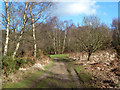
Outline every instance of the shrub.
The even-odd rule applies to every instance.
[[[41,51],[42,50],[38,49],[36,56],[37,57],[39,58],[41,55]]]
[[[15,71],[15,62],[12,57],[5,57],[7,56],[3,57],[2,62],[3,66],[2,64],[2,69],[4,70],[4,74],[7,76],[10,75],[8,74]]]
[[[8,57],[6,56],[2,58],[2,68],[4,72],[3,74],[7,76],[11,73],[13,72],[17,72],[15,71],[18,70],[21,66],[22,68],[25,64],[25,62],[23,58],[16,58],[15,61],[12,57]]]
[[[17,71],[20,67],[24,67],[24,66],[26,63],[24,59],[22,58],[18,58],[14,61],[16,62],[16,66],[15,68]]]
[[[12,56],[14,51],[10,50],[8,50],[7,55],[8,56]]]
[[[31,60],[30,61],[30,62],[33,66],[35,63],[35,59]]]
[[[25,64],[28,64],[30,62],[30,58],[27,58]]]

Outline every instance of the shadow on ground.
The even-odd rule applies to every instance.
[[[62,59],[58,58],[54,58],[53,61],[56,62],[64,62],[62,63],[67,62],[71,62],[76,61],[74,59],[70,58],[66,58]]]
[[[55,63],[53,67],[49,70],[44,73],[46,73],[46,77],[45,77],[42,79],[37,80],[37,82],[35,82],[32,86],[32,87],[37,88],[76,88],[74,81],[72,80],[68,72],[65,67],[64,62],[63,64],[64,60],[59,59],[59,60],[56,61],[55,59],[54,62]]]

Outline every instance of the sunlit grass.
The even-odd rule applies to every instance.
[[[54,55],[50,55],[51,60],[52,59],[56,58],[63,59],[68,57],[68,54],[58,54]]]

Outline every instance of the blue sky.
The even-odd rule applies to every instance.
[[[112,23],[112,19],[114,18],[118,18],[118,2],[102,2],[97,4],[100,6],[97,11],[97,16],[100,17],[101,21],[102,21],[109,25]]]
[[[65,11],[65,7],[64,6],[62,10],[58,8],[56,11],[59,11],[54,14],[57,15],[60,19],[64,21],[65,20],[72,20],[75,24],[76,26],[79,22],[79,25],[82,25],[82,21],[84,16],[95,15],[100,18],[100,21],[105,23],[106,24],[110,27],[111,27],[112,19],[114,18],[118,18],[118,2],[95,2],[93,5],[89,6],[88,6],[89,8],[89,10],[91,13],[85,13],[88,12],[87,10],[88,8],[86,10],[86,11],[82,12],[84,11],[81,11],[77,10],[79,11],[75,13],[73,10],[75,9],[74,7],[71,11],[71,9],[68,9],[70,12],[69,14],[69,12],[65,13],[66,12],[67,8]],[[83,6],[84,7],[86,7],[86,6],[87,5]],[[94,6],[93,8],[90,7]],[[82,7],[78,8],[81,9],[81,8]],[[93,10],[94,12],[91,11]],[[60,14],[59,12],[60,10]],[[73,15],[72,13],[73,11]]]

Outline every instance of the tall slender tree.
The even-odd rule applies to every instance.
[[[22,36],[25,28],[26,20],[26,16],[27,12],[26,14],[28,8],[28,4],[30,3],[26,3],[25,8],[23,19],[23,24],[21,32],[20,30],[20,35],[16,46],[15,50],[13,54],[13,58],[14,58],[19,48],[21,39],[22,39]]]
[[[8,2],[6,0],[4,1],[5,3],[6,8],[7,20],[7,24],[6,31],[7,29],[6,36],[6,40],[4,50],[4,57],[7,53],[8,48],[9,36],[9,30],[10,32],[9,28],[10,18],[10,13],[8,9]]]
[[[34,59],[36,59],[36,53],[37,49],[36,40],[35,29],[34,18],[32,10],[32,8],[29,3],[30,12],[32,21],[32,29],[33,33],[34,45]]]
[[[66,26],[64,39],[63,43],[62,54],[63,54],[65,47],[66,43],[67,31],[67,23],[66,21]]]

